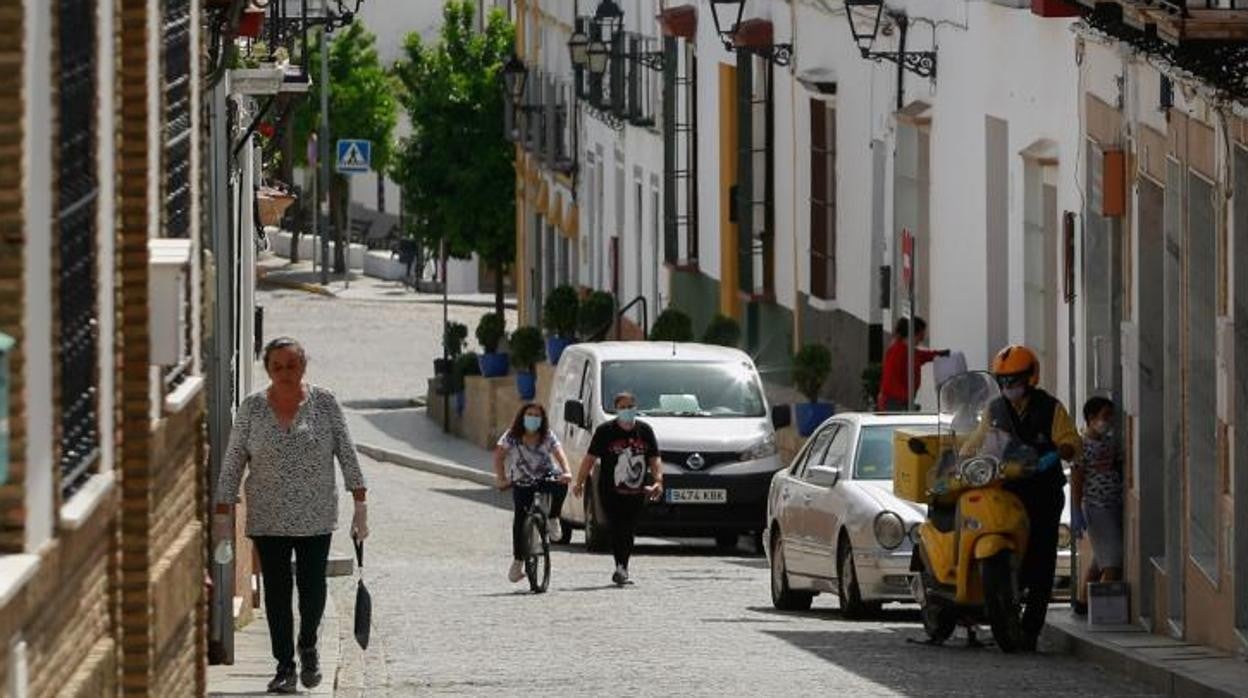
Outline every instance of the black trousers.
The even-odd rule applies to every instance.
[[[603,486],[602,491],[602,502],[607,517],[613,555],[616,564],[627,568],[634,547],[637,522],[645,504],[645,494],[622,494],[613,488]]]
[[[1011,488],[1023,501],[1030,522],[1029,543],[1019,574],[1019,582],[1025,607],[1022,619],[1023,631],[1037,637],[1043,628],[1048,608],[1051,601],[1056,565],[1060,519],[1064,506],[1065,495],[1063,490],[1064,478],[1058,469],[1028,480],[1016,481]]]
[[[280,666],[294,666],[294,625],[292,609],[292,588],[297,585],[299,596],[300,629],[298,643],[300,648],[315,648],[317,641],[319,625],[325,608],[327,591],[326,573],[331,534],[299,537],[256,536],[252,538],[260,557],[265,593],[265,613],[271,636],[272,653]],[[294,584],[292,584],[292,553],[295,558]]]
[[[539,485],[527,487],[513,486],[512,490],[514,507],[513,528],[513,559],[518,560],[524,559],[524,524],[527,510],[533,501],[534,495],[539,488],[551,494],[551,506],[549,514],[549,519],[558,519],[567,493],[567,486],[561,483],[543,483]]]

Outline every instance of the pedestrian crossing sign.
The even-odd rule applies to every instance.
[[[341,174],[347,174],[368,173],[371,168],[371,142],[367,140],[353,139],[339,139],[337,145],[336,171]]]

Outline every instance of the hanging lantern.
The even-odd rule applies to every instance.
[[[568,42],[568,46],[572,64],[574,68],[585,68],[589,60],[588,51],[590,43],[588,36],[579,29],[573,33]]]
[[[742,19],[746,0],[710,0],[713,22],[717,32],[725,46],[731,50],[736,29]],[[735,8],[735,19],[732,18],[732,13]]]
[[[527,67],[514,52],[502,67],[500,73],[506,97],[513,106],[519,105],[524,97],[528,71]]]
[[[878,34],[884,7],[884,0],[845,0],[846,14],[850,25],[852,37],[859,48],[864,54],[870,50]]]

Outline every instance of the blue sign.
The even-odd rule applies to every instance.
[[[336,171],[341,174],[357,174],[366,173],[371,170],[371,142],[367,140],[351,139],[342,139],[337,141]]]

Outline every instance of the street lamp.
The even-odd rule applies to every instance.
[[[588,47],[586,52],[589,71],[593,76],[600,77],[606,73],[611,52],[610,48],[603,40],[596,38],[588,44]]]
[[[588,36],[582,31],[578,30],[573,33],[568,42],[568,46],[572,64],[574,68],[584,68],[587,64],[589,60],[588,51],[590,43]]]
[[[513,107],[519,106],[524,96],[528,72],[527,67],[514,52],[502,67],[500,73],[505,94]]]
[[[932,51],[905,51],[905,44],[908,25],[908,16],[903,12],[885,8],[884,0],[844,0],[845,7],[853,38],[858,46],[863,58],[877,61],[887,60],[922,77],[933,77],[936,72],[936,53]],[[897,49],[893,51],[873,51],[872,47],[880,27],[882,14],[887,14],[889,20],[898,27]],[[902,100],[899,75],[898,100]]]
[[[598,36],[608,43],[613,43],[622,27],[624,14],[621,8],[612,0],[603,0],[598,7],[593,20],[599,29]]]
[[[771,38],[770,22],[761,22],[767,29],[761,36],[755,30],[759,29],[760,21],[753,20],[742,23],[742,19],[746,0],[710,0],[713,22],[726,50],[734,53],[739,46],[745,48],[777,65],[786,66],[791,62],[793,47],[791,43],[774,43]],[[736,10],[736,20],[730,25],[725,25],[734,6]],[[724,13],[721,17],[721,9]]]
[[[870,50],[878,33],[884,6],[883,0],[845,0],[846,15],[851,29],[851,34],[861,53],[865,56]]]
[[[734,37],[737,27],[741,22],[744,10],[745,0],[710,0],[713,21],[717,32],[726,49],[730,51],[734,50]],[[734,5],[736,9],[736,20],[726,26],[721,22],[726,20]],[[721,20],[720,9],[725,11],[724,20]]]

